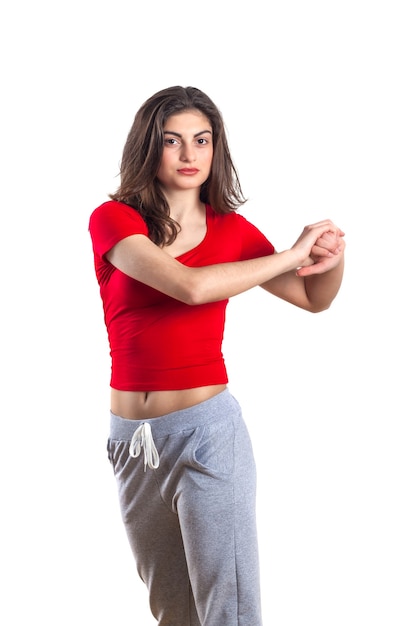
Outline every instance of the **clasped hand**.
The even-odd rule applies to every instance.
[[[329,220],[322,221],[305,227],[302,233],[292,248],[300,248],[307,252],[304,260],[300,265],[296,272],[298,276],[303,277],[315,274],[322,274],[336,267],[342,258],[345,247],[345,242],[343,238],[345,233]]]

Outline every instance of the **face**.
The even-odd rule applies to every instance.
[[[213,157],[213,144],[212,127],[207,117],[198,110],[189,110],[170,116],[164,127],[164,145],[162,157],[157,177],[164,189],[168,191],[199,189],[209,176]]]

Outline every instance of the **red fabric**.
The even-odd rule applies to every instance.
[[[106,260],[105,255],[118,241],[132,234],[147,234],[148,230],[144,221],[136,210],[119,202],[109,201],[98,207],[91,215],[89,227],[93,248],[95,269],[103,303],[104,317],[109,339],[112,367],[110,385],[117,390],[144,391],[183,389],[213,384],[226,383],[228,379],[222,353],[222,346],[227,300],[195,306],[186,305],[125,275]],[[203,241],[196,247],[176,258],[184,264],[195,267],[265,256],[273,253],[274,248],[261,232],[241,215],[234,213],[223,215],[216,214],[211,207],[207,206],[207,232]]]

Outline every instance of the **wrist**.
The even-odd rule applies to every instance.
[[[286,252],[290,253],[291,264],[290,271],[298,269],[302,267],[306,267],[314,264],[314,261],[311,256],[305,256],[299,253],[301,251],[292,248]]]

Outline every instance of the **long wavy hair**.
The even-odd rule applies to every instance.
[[[247,201],[243,194],[238,175],[230,154],[222,114],[209,97],[199,89],[192,87],[173,86],[157,92],[146,101],[137,112],[125,143],[120,166],[120,186],[114,194],[108,194],[110,198],[129,205],[138,211],[148,225],[150,239],[158,245],[170,244],[175,240],[180,226],[169,216],[169,207],[157,177],[164,146],[164,126],[170,116],[189,110],[197,110],[204,114],[210,122],[213,133],[213,157],[210,175],[201,187],[199,200],[208,204],[219,214],[231,213]]]

